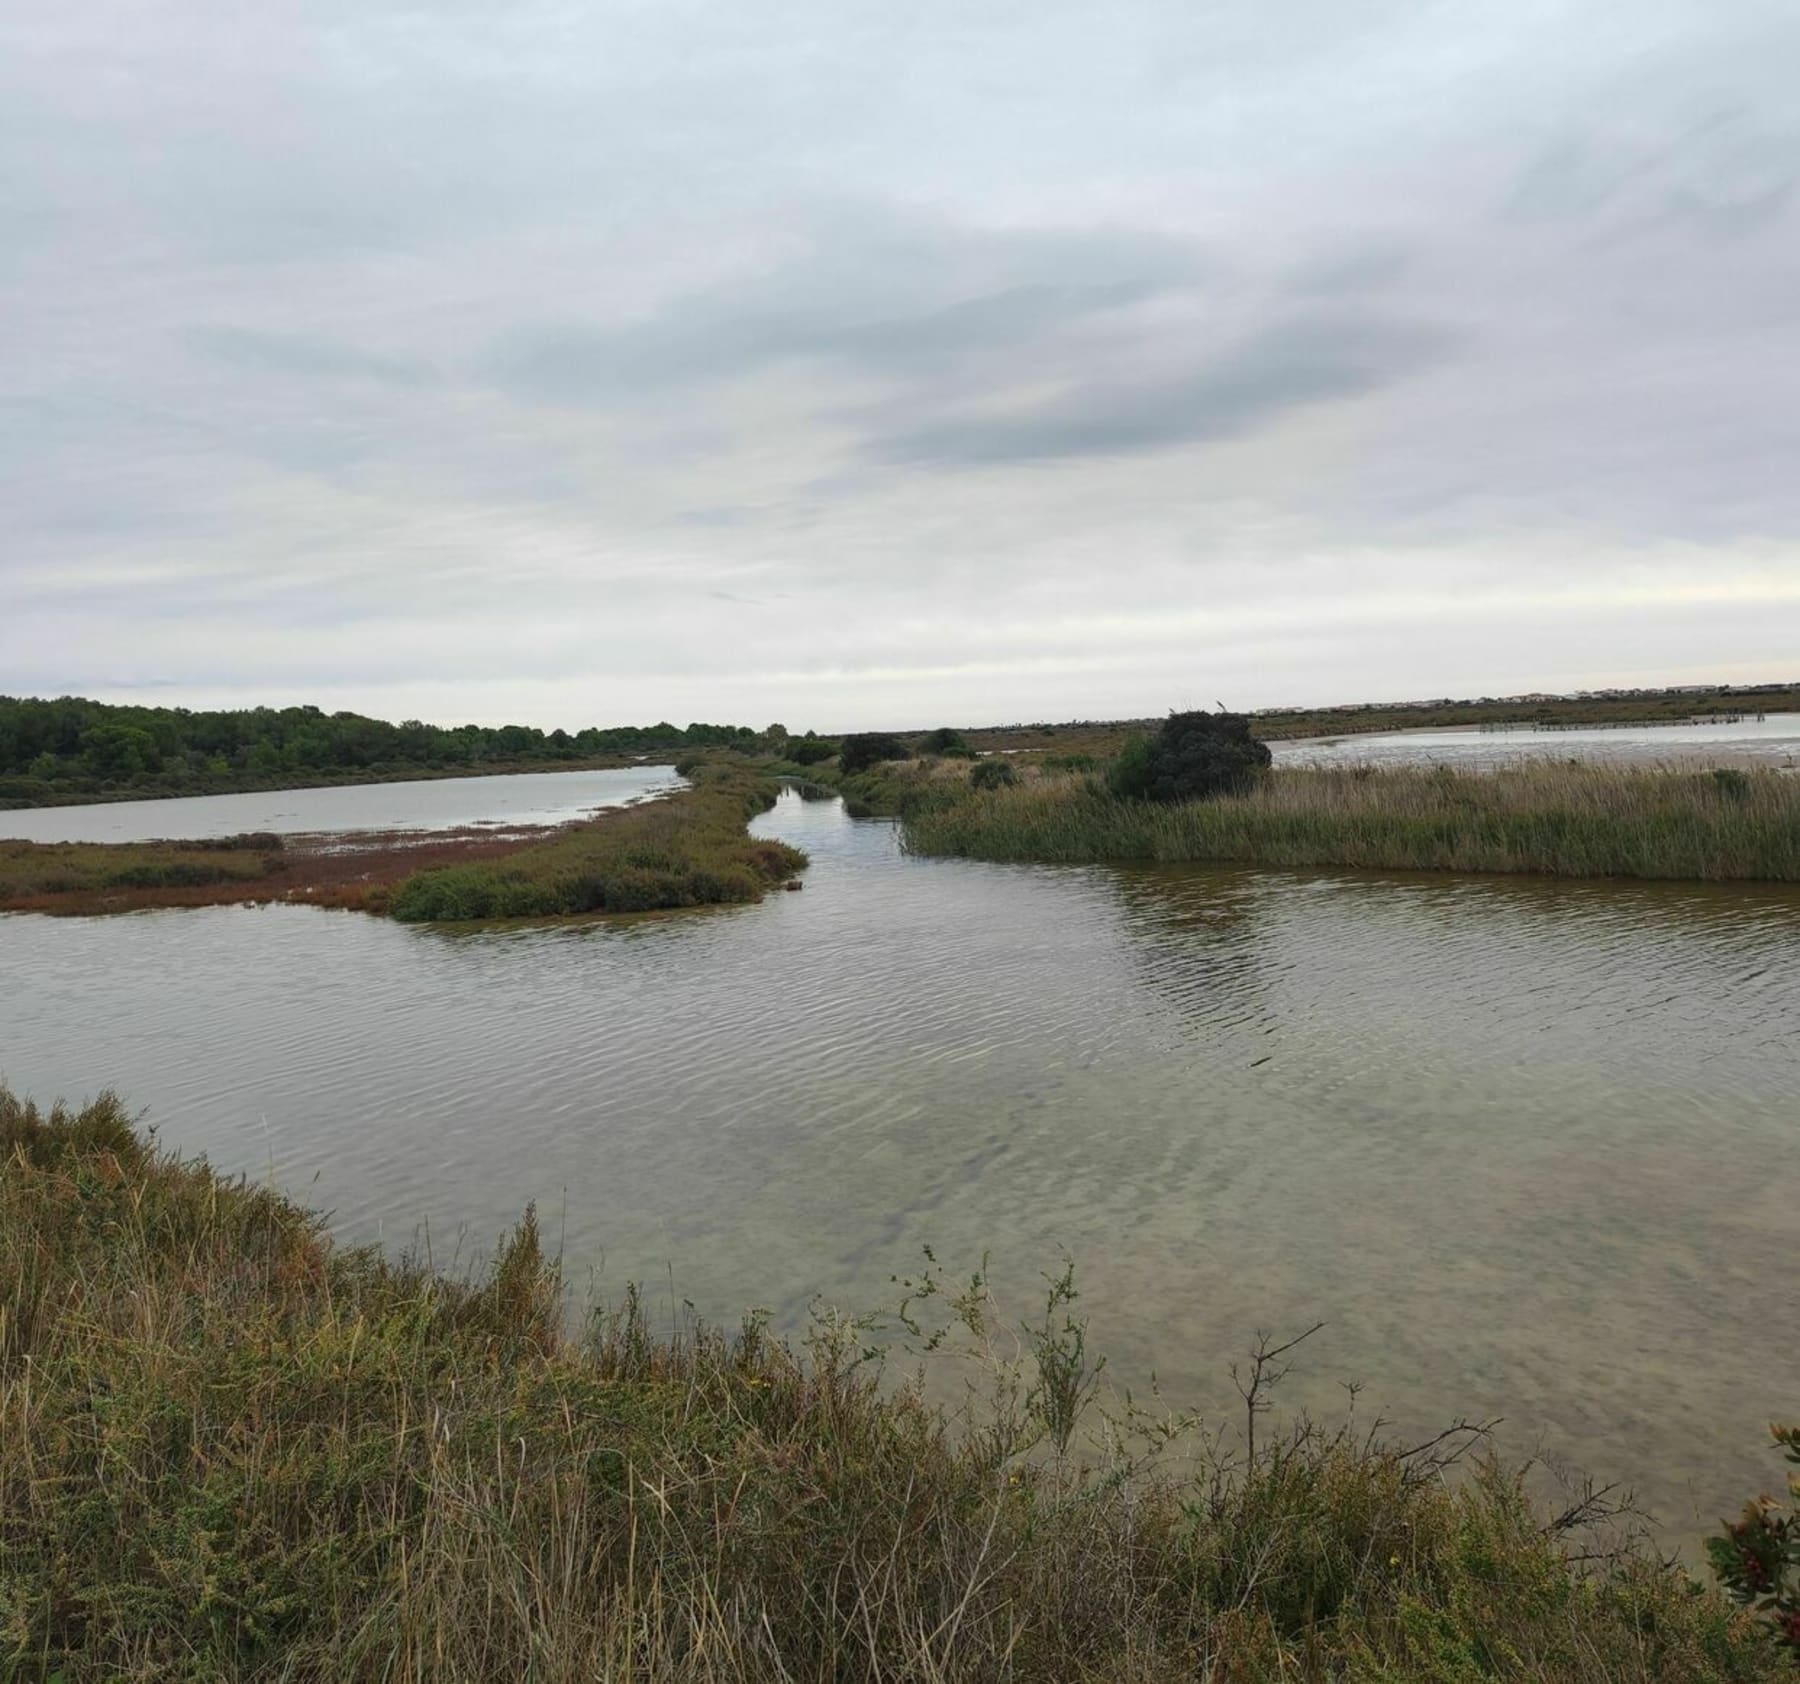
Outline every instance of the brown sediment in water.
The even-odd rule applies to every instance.
[[[442,831],[321,832],[270,838],[235,839],[107,844],[55,844],[0,841],[0,911],[95,915],[161,908],[282,902],[381,912],[392,889],[417,870],[498,859],[571,827],[539,826],[471,826]],[[201,861],[221,872],[214,881],[131,884],[73,879],[129,871],[138,863],[151,868]],[[609,808],[580,825],[598,827],[633,808]]]

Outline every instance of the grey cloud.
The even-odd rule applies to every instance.
[[[1400,280],[1412,264],[1412,256],[1400,243],[1391,240],[1371,239],[1330,248],[1297,264],[1288,275],[1288,286],[1296,295],[1324,297],[1381,291]]]
[[[517,396],[569,404],[609,403],[625,395],[737,376],[785,362],[817,362],[883,372],[920,373],[1009,346],[1047,338],[1085,321],[1200,282],[1214,267],[1193,243],[1117,230],[1030,231],[1014,234],[909,223],[866,206],[837,208],[802,257],[735,285],[677,299],[644,321],[626,325],[546,324],[516,333],[489,350],[479,372]]]
[[[946,416],[916,428],[870,440],[868,453],[887,462],[972,466],[1149,452],[1189,443],[1240,437],[1264,428],[1295,411],[1372,392],[1432,366],[1447,356],[1457,337],[1444,327],[1363,317],[1317,315],[1272,323],[1184,375],[1163,380],[1085,385],[1023,411]]]
[[[187,335],[189,343],[210,358],[250,371],[308,377],[362,379],[393,386],[410,387],[426,384],[435,377],[432,368],[417,361],[370,352],[332,339],[302,333],[265,331],[217,325],[193,328]]]
[[[1521,171],[1503,205],[1503,216],[1519,222],[1610,221],[1616,235],[1636,235],[1676,226],[1713,238],[1736,239],[1778,218],[1791,201],[1800,172],[1800,128],[1770,129],[1744,109],[1721,109],[1670,133],[1609,133],[1593,127],[1566,134],[1540,151]]]

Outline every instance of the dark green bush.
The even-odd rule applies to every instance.
[[[891,733],[857,733],[843,737],[839,753],[841,768],[844,774],[851,775],[883,762],[909,759],[911,754],[905,743]]]
[[[1195,711],[1170,714],[1154,737],[1132,739],[1115,762],[1108,780],[1113,793],[1121,797],[1172,803],[1243,791],[1273,760],[1269,747],[1251,736],[1247,715]]]
[[[785,759],[801,766],[815,765],[832,758],[838,753],[839,745],[834,741],[827,739],[802,738],[789,740],[785,746]]]
[[[1129,739],[1106,772],[1106,786],[1110,793],[1122,799],[1148,799],[1153,779],[1153,750],[1149,738],[1137,736]]]
[[[973,751],[961,733],[951,727],[941,727],[925,734],[918,746],[918,753],[954,758],[973,757]]]
[[[1007,761],[996,759],[982,760],[972,769],[969,781],[972,788],[985,790],[1009,787],[1017,783],[1017,775],[1014,767]]]

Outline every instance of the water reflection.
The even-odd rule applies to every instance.
[[[1328,1321],[1293,1396],[1332,1410],[1345,1377],[1370,1381],[1370,1403],[1411,1426],[1484,1411],[1604,1474],[1633,1477],[1680,1532],[1762,1479],[1761,1422],[1800,1392],[1800,1353],[1769,1336],[1792,1308],[1774,1258],[1800,1243],[1800,1212],[1770,1167],[1791,1151],[1800,1083],[1800,896],[1790,891],[1288,872],[1004,867],[903,857],[888,826],[789,798],[757,824],[810,850],[806,892],[697,915],[450,933],[289,907],[0,922],[0,1074],[40,1095],[118,1085],[183,1145],[334,1207],[343,1233],[404,1239],[429,1220],[440,1254],[461,1231],[486,1244],[533,1198],[579,1273],[663,1280],[717,1314],[761,1301],[791,1323],[815,1293],[868,1304],[926,1240],[960,1263],[992,1247],[1014,1300],[1062,1250],[1081,1260],[1088,1308],[1122,1375],[1157,1369],[1173,1391],[1225,1405],[1224,1366],[1255,1329]]]

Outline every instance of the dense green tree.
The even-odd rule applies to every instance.
[[[1113,793],[1129,798],[1168,802],[1202,799],[1244,789],[1272,760],[1269,747],[1251,736],[1248,717],[1234,713],[1172,712],[1154,736],[1134,739],[1117,758],[1108,776]]]
[[[841,768],[846,774],[857,772],[884,761],[903,760],[911,757],[911,752],[901,739],[889,733],[853,733],[842,738],[839,754]]]
[[[961,732],[949,727],[940,727],[927,733],[919,745],[919,753],[953,757],[970,756],[973,752]]]

